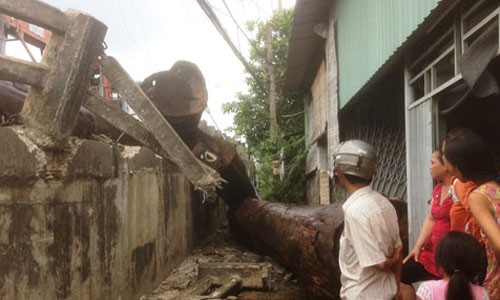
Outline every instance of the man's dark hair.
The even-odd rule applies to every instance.
[[[367,179],[353,175],[344,173],[345,178],[352,184],[357,184],[362,183],[368,185],[371,183],[372,179],[373,178]]]

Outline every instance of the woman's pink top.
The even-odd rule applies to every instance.
[[[420,300],[446,300],[446,292],[448,285],[448,281],[442,280],[432,280],[430,281],[426,281],[421,283],[417,291],[417,298]],[[485,288],[481,286],[473,284],[469,284],[472,294],[474,300],[486,300],[490,299],[487,292]]]
[[[450,230],[450,210],[453,204],[453,200],[451,194],[448,195],[440,206],[440,200],[443,184],[441,183],[434,188],[432,195],[432,199],[431,214],[434,220],[431,236],[423,248],[424,248],[421,252],[418,260],[428,272],[440,277],[442,276],[442,271],[436,269],[434,255],[435,249],[439,240],[444,234]],[[443,191],[447,193],[449,191]]]

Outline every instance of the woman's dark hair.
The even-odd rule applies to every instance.
[[[443,156],[442,150],[440,149],[435,149],[433,153],[434,154],[435,152],[437,156],[439,161],[442,165],[444,165]]]
[[[487,261],[483,246],[472,236],[463,232],[453,231],[449,231],[441,238],[437,245],[435,253],[435,259],[437,267],[441,267],[446,274],[450,276],[450,280],[448,284],[445,300],[474,300],[468,283],[478,284],[482,284],[486,273]]]
[[[495,161],[493,156],[488,146],[483,139],[471,130],[466,128],[455,128],[449,132],[444,141],[444,155],[449,162],[460,171],[463,177],[468,180],[471,180],[478,184],[482,184],[491,180],[495,180],[497,173]]]

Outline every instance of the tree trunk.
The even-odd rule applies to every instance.
[[[193,151],[199,157],[220,173],[222,178],[227,181],[218,193],[230,208],[228,212],[228,218],[235,237],[244,243],[275,258],[296,275],[303,288],[312,299],[339,299],[340,283],[340,271],[338,263],[339,243],[339,238],[343,229],[343,211],[340,203],[321,206],[307,206],[270,202],[259,199],[253,189],[245,168],[234,147],[228,142],[201,132],[197,136],[198,142]],[[406,202],[389,198],[396,209],[399,220],[400,234],[404,246],[408,244]],[[220,159],[213,162],[205,161],[197,148],[207,149]]]

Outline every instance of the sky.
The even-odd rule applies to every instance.
[[[140,81],[153,73],[169,69],[177,60],[187,60],[197,64],[205,78],[208,91],[208,108],[202,116],[210,125],[218,127],[223,131],[232,125],[232,116],[222,113],[221,107],[223,103],[234,101],[237,91],[246,92],[244,67],[215,28],[201,8],[196,0],[45,0],[45,2],[62,10],[73,9],[92,15],[108,27],[105,39],[108,48],[105,54],[115,57],[134,80]],[[279,4],[286,8],[294,6],[296,0],[207,0],[235,44],[246,58],[249,46],[243,34],[238,31],[226,8],[226,3],[241,28],[245,29],[246,20],[267,20]],[[7,54],[22,57],[27,54],[19,44],[7,43]],[[207,111],[211,113],[213,121]]]

